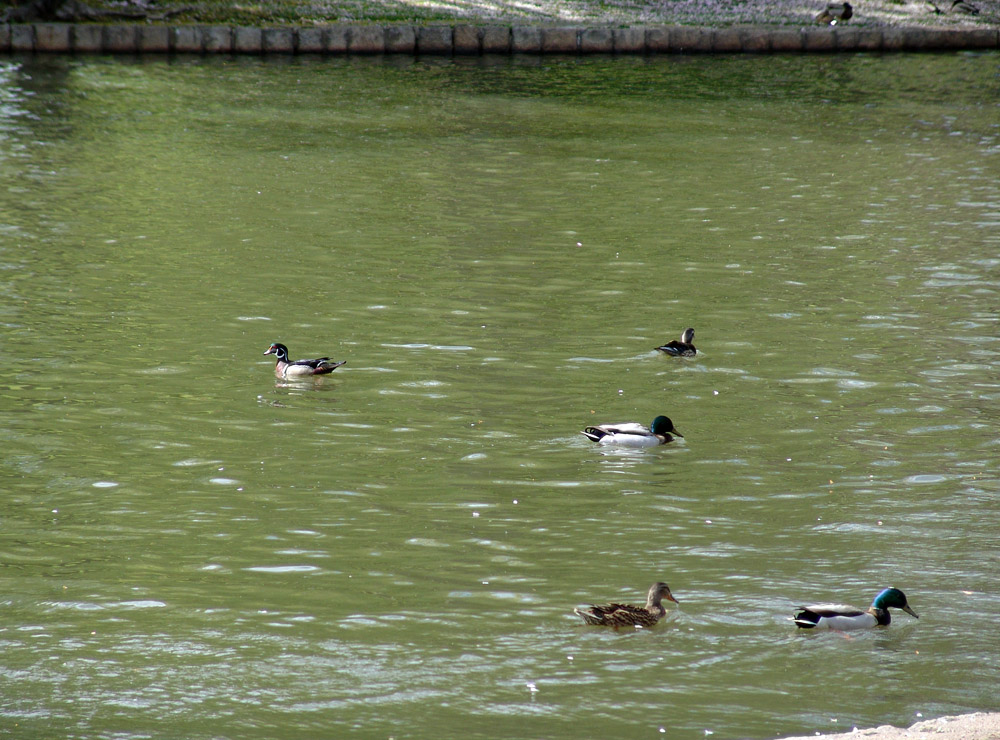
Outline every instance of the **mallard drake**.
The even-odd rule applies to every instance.
[[[650,447],[670,443],[673,439],[672,435],[683,437],[681,433],[675,429],[673,423],[668,417],[661,415],[655,418],[649,428],[639,423],[633,422],[599,425],[586,427],[581,433],[592,441],[602,445],[613,445],[627,447]]]
[[[645,606],[614,603],[603,605],[591,605],[584,609],[574,608],[574,612],[583,618],[587,624],[617,627],[635,626],[640,627],[652,627],[667,613],[661,602],[664,598],[675,603],[679,603],[672,594],[667,584],[663,582],[656,582],[649,588]]]
[[[846,2],[830,2],[825,9],[816,16],[816,23],[821,24],[834,25],[841,20],[845,21],[851,18],[853,14],[853,9],[850,3]]]
[[[280,343],[272,343],[263,355],[273,354],[276,358],[275,374],[279,379],[296,378],[326,374],[345,364],[346,361],[333,362],[327,357],[312,359],[303,359],[289,362],[288,350],[286,346]]]
[[[687,328],[682,333],[679,341],[674,339],[663,345],[654,348],[672,356],[681,356],[688,357],[697,355],[697,350],[693,343],[695,332],[694,328]]]
[[[877,595],[867,610],[843,604],[821,604],[799,607],[800,611],[792,619],[798,627],[810,629],[816,628],[843,631],[890,625],[891,619],[889,607],[901,609],[915,618],[919,617],[908,604],[905,594],[897,588],[886,588]]]

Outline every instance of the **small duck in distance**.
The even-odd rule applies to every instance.
[[[891,619],[889,608],[899,608],[915,618],[919,617],[908,604],[905,594],[897,588],[886,588],[877,594],[872,604],[867,610],[843,604],[819,604],[800,607],[793,620],[797,627],[808,629],[828,629],[842,631],[864,629],[890,625]]]
[[[980,12],[979,8],[964,0],[954,0],[951,7],[951,12],[956,13],[961,13],[971,15],[978,15]]]
[[[601,445],[611,445],[636,448],[651,447],[666,444],[674,440],[672,435],[683,437],[681,433],[675,429],[673,423],[669,417],[661,415],[656,417],[648,428],[638,422],[629,422],[618,424],[606,424],[586,427],[581,433],[592,441]]]
[[[697,355],[697,350],[693,343],[695,334],[694,328],[687,328],[682,333],[679,341],[674,339],[663,345],[654,348],[672,356],[676,356],[691,357]]]
[[[843,2],[830,2],[825,9],[816,16],[815,20],[817,24],[836,25],[838,21],[845,21],[849,19],[853,16],[853,9],[850,3],[845,1]]]
[[[326,374],[345,364],[346,361],[333,362],[327,357],[290,361],[287,347],[280,343],[272,343],[263,355],[268,355],[272,354],[276,356],[275,374],[278,379],[298,378]]]
[[[649,588],[645,606],[638,606],[627,604],[612,603],[604,605],[591,605],[584,609],[574,608],[574,612],[585,620],[588,625],[619,627],[652,627],[666,614],[666,610],[661,604],[663,598],[675,603],[679,603],[672,594],[667,584],[663,582],[656,582]]]

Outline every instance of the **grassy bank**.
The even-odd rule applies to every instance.
[[[181,0],[90,0],[92,7],[128,11],[147,9],[152,16],[169,9],[185,9],[169,17],[171,23],[250,25],[304,25],[330,23],[469,23],[626,26],[660,24],[726,26],[736,25],[795,26],[812,24],[817,13],[826,6],[826,0],[653,0],[647,3],[624,0],[382,0],[275,0],[236,2],[221,0],[201,0],[189,4]],[[912,25],[951,28],[995,26],[1000,18],[1000,0],[970,0],[982,11],[977,16],[951,9],[953,0],[856,0],[850,25],[866,27]]]

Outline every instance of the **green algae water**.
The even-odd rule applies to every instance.
[[[889,56],[450,60],[7,57],[0,65],[0,440],[0,730],[18,738],[582,737],[755,738],[865,727],[995,707],[1000,645],[996,636],[1000,418],[1000,121],[996,54]],[[833,600],[865,605],[885,585],[903,588],[920,620],[895,611],[889,629],[845,635],[798,633],[788,619],[797,604]],[[571,608],[590,601],[639,601],[653,581],[666,580],[680,602],[657,629],[617,633],[583,626]],[[590,423],[650,420],[667,413],[686,438],[663,449],[615,451],[595,447],[578,432]],[[283,341],[295,357],[330,356],[348,364],[318,382],[276,382],[267,346]],[[698,357],[670,359],[652,348],[694,326]]]

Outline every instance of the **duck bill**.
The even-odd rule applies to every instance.
[[[274,353],[275,348],[273,346],[268,348],[263,354],[264,355],[269,355]]]
[[[673,595],[668,593],[669,594],[666,594],[665,598],[674,603],[680,604],[678,603],[680,603]]]
[[[903,606],[902,609],[904,611],[915,618],[919,618],[915,611],[910,607],[907,605],[908,606]]]
[[[673,430],[672,430],[671,434],[675,435],[675,436],[683,438],[685,436],[675,429]]]

